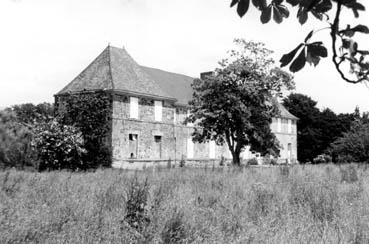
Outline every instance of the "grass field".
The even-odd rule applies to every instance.
[[[154,172],[138,172],[114,170],[101,170],[91,173],[54,172],[38,173],[15,171],[0,172],[0,243],[369,243],[369,173],[364,166],[346,165],[340,167],[332,165],[305,166],[262,168],[230,169],[164,169]]]

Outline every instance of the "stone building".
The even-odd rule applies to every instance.
[[[194,127],[190,124],[184,125],[183,122],[189,112],[187,105],[192,96],[192,90],[191,85],[193,78],[186,76],[140,65],[135,62],[125,49],[108,46],[95,60],[72,81],[56,95],[56,99],[66,94],[100,90],[110,92],[113,98],[112,105],[112,117],[110,135],[113,165],[119,167],[119,162],[129,161],[133,159],[137,161],[149,161],[178,160],[183,157],[189,160],[206,159],[214,159],[222,157],[232,158],[226,146],[218,146],[213,142],[200,144],[192,142],[191,135]],[[281,104],[281,117],[273,119],[272,129],[282,145],[281,158],[292,162],[296,161],[297,152],[296,125],[297,118],[288,112]],[[251,153],[245,150],[243,157],[252,157]]]

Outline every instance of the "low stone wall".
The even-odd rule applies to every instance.
[[[181,160],[168,160],[136,159],[128,159],[126,160],[114,161],[112,165],[113,168],[125,169],[138,170],[142,170],[150,168],[175,168],[180,167]],[[201,168],[208,167],[208,168],[215,167],[221,167],[226,166],[231,164],[231,159],[225,159],[222,166],[220,163],[221,161],[218,159],[185,159],[185,167]]]

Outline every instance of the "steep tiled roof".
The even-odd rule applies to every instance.
[[[193,91],[191,87],[192,81],[193,83],[194,78],[180,74],[174,73],[169,72],[158,69],[147,67],[141,66],[146,72],[148,74],[158,83],[163,90],[172,96],[177,99],[177,104],[188,105],[188,102],[191,100]]]
[[[145,95],[157,97],[165,99],[170,99],[174,100],[176,99],[160,88],[162,87],[143,70],[124,49],[108,46],[88,67],[57,94],[58,95],[73,92],[79,92],[85,90],[110,90],[133,93],[140,95]]]
[[[280,116],[277,117],[279,117],[286,118],[294,120],[298,120],[298,118],[289,112],[282,104],[278,103],[278,105],[280,112]]]

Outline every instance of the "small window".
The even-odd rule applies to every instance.
[[[161,136],[154,136],[154,139],[156,143],[160,143],[162,138]]]
[[[129,140],[132,141],[137,141],[137,139],[138,135],[136,134],[129,134]]]

